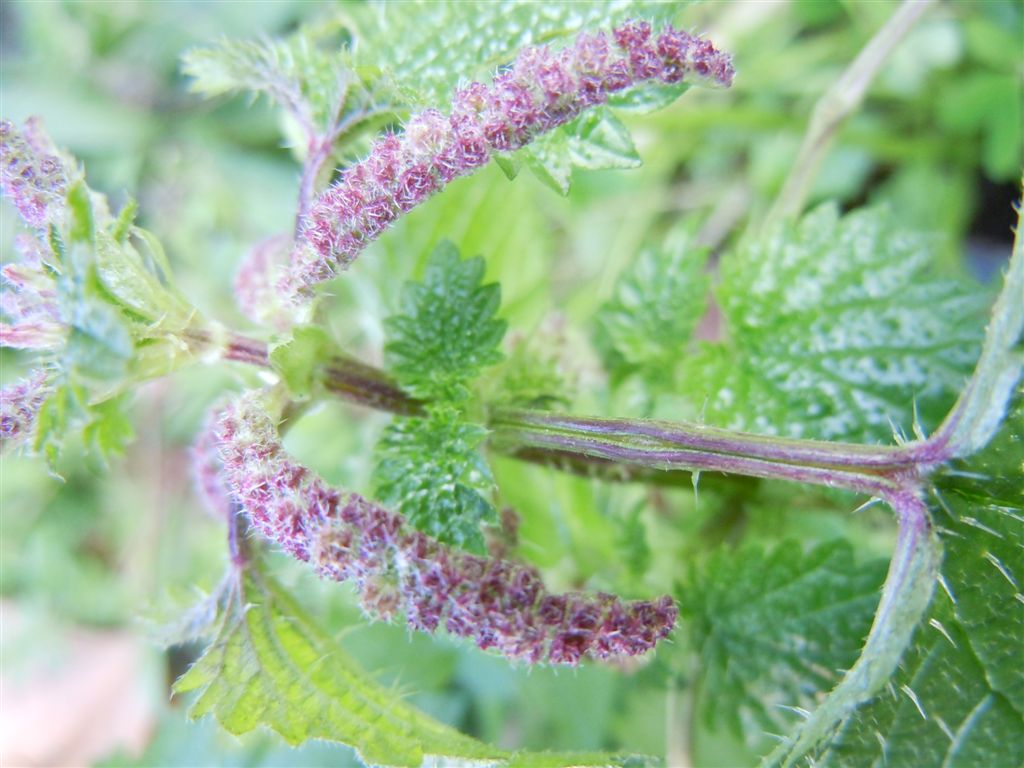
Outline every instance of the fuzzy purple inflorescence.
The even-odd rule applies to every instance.
[[[280,283],[284,294],[297,297],[343,268],[403,213],[410,211],[452,180],[484,166],[493,153],[518,150],[539,135],[569,122],[586,108],[606,102],[610,95],[647,80],[673,84],[689,78],[730,86],[734,72],[730,58],[706,40],[668,26],[656,35],[647,22],[629,21],[614,29],[611,41],[603,32],[580,34],[573,45],[557,52],[541,46],[523,49],[509,69],[498,74],[489,87],[475,81],[456,91],[448,116],[430,109],[411,117],[402,135],[386,135],[374,144],[368,158],[353,166],[315,201],[303,225],[302,236]]]
[[[0,346],[28,349],[50,349],[61,346],[68,330],[62,321],[58,304],[56,283],[45,264],[46,247],[36,238],[24,234],[16,238],[15,246],[22,258],[0,268],[3,289],[0,293],[0,314],[11,320],[11,324],[0,322]]]
[[[259,396],[249,395],[225,409],[217,430],[227,485],[256,530],[300,560],[311,562],[323,577],[355,583],[367,613],[386,619],[403,612],[410,628],[432,632],[442,627],[454,635],[472,639],[478,646],[517,660],[575,665],[586,657],[601,659],[644,654],[672,631],[679,611],[669,596],[652,601],[625,602],[610,594],[549,594],[535,569],[504,559],[479,557],[447,546],[409,527],[403,518],[359,496],[334,490],[313,473],[290,459],[282,448],[274,424],[260,404]]]
[[[28,438],[31,434],[39,411],[50,392],[47,373],[42,370],[34,370],[25,378],[0,390],[0,446],[6,449]]]
[[[8,120],[0,120],[0,189],[3,195],[10,198],[27,224],[38,229],[57,219],[62,213],[68,178],[67,170],[36,118],[30,118],[20,131]]]
[[[275,282],[275,276],[280,268],[287,263],[292,245],[292,238],[287,235],[274,235],[258,242],[241,262],[234,281],[234,292],[238,306],[247,317],[255,322],[268,325],[279,331],[285,331],[292,321]]]
[[[208,513],[221,520],[228,520],[232,510],[231,497],[222,474],[223,464],[220,457],[220,446],[217,434],[220,409],[214,408],[207,415],[190,452],[193,480],[197,494],[205,503]]]

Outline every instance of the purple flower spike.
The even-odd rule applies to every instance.
[[[44,228],[62,215],[68,176],[67,170],[44,132],[38,119],[30,117],[20,132],[9,120],[0,121],[0,192],[12,201],[26,223],[36,229]]]
[[[3,290],[0,294],[0,313],[11,320],[12,324],[0,322],[0,346],[27,349],[52,349],[60,347],[64,341],[68,329],[62,321],[58,304],[56,283],[44,263],[47,255],[46,246],[34,237],[23,235],[16,239],[15,245],[21,256],[20,261],[7,264],[0,268],[0,276]]]
[[[542,134],[569,122],[585,109],[607,101],[609,95],[646,81],[676,83],[688,78],[730,86],[734,73],[730,58],[708,41],[668,26],[655,36],[648,22],[629,21],[614,29],[611,42],[604,34],[580,34],[573,45],[557,53],[542,47],[524,48],[508,70],[496,76],[489,87],[475,81],[455,91],[448,116],[430,109],[411,117],[402,136],[387,135],[374,144],[367,159],[345,171],[341,179],[318,198],[305,220],[300,239],[280,282],[281,292],[294,299],[309,294],[312,285],[332,277],[350,263],[400,215],[413,209],[453,180],[485,165],[493,153],[520,149]]]
[[[6,450],[29,438],[32,433],[39,410],[49,395],[50,389],[45,371],[35,369],[28,377],[0,390],[0,448]]]
[[[257,395],[250,394],[227,408],[216,427],[226,486],[256,530],[299,559],[311,562],[323,578],[354,582],[366,613],[387,620],[402,613],[409,628],[431,632],[442,626],[451,634],[473,640],[478,646],[527,663],[579,664],[584,658],[604,659],[645,654],[673,630],[678,612],[670,597],[628,603],[608,594],[549,594],[535,569],[506,559],[480,557],[447,546],[408,526],[403,518],[355,494],[339,492],[285,454],[274,424]]]

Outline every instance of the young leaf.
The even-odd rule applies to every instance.
[[[312,739],[324,739],[350,745],[367,764],[413,768],[435,760],[439,764],[565,768],[572,766],[644,766],[650,761],[638,756],[597,753],[547,753],[511,752],[485,745],[437,722],[403,701],[398,694],[379,685],[312,621],[273,578],[261,570],[258,562],[250,562],[243,571],[234,573],[215,638],[201,657],[173,686],[176,693],[198,691],[189,713],[193,719],[212,714],[231,734],[242,735],[263,724],[277,732],[292,746]]]
[[[884,760],[890,765],[903,764],[925,767],[955,765],[1020,765],[1024,759],[1024,668],[1020,663],[1020,642],[1024,632],[1024,496],[1024,447],[1019,439],[1024,429],[1024,397],[1019,395],[1011,414],[986,450],[941,472],[935,482],[931,510],[944,535],[945,557],[942,566],[942,589],[937,591],[928,623],[918,631],[888,692],[855,713],[845,724],[835,741],[829,746],[820,764],[832,766],[869,765]]]
[[[767,552],[755,548],[716,552],[705,564],[692,568],[679,593],[682,614],[688,618],[693,645],[700,653],[704,714],[710,725],[727,722],[738,736],[766,729],[774,732],[787,731],[794,721],[792,706],[813,707],[815,694],[832,687],[840,670],[849,667],[857,656],[871,623],[885,569],[884,561],[855,562],[851,546],[845,541],[830,542],[805,553],[796,541],[788,541]]]
[[[613,296],[601,306],[596,316],[595,343],[614,382],[619,382],[635,372],[651,385],[664,387],[673,385],[673,371],[706,308],[710,280],[704,271],[707,258],[706,250],[696,248],[683,240],[668,245],[662,249],[645,251],[618,279]]]
[[[437,246],[428,263],[422,283],[408,283],[402,292],[401,314],[390,317],[384,322],[390,338],[385,348],[387,363],[403,387],[413,396],[458,402],[467,398],[466,384],[485,367],[498,362],[503,358],[498,348],[506,329],[506,323],[494,317],[500,305],[500,287],[496,284],[481,285],[486,264],[480,256],[462,261],[455,246],[447,241]]]
[[[707,347],[687,368],[690,396],[705,405],[708,422],[757,432],[836,440],[891,441],[893,426],[910,430],[915,407],[926,427],[934,427],[949,406],[976,359],[980,341],[982,297],[961,282],[936,278],[927,239],[901,233],[893,216],[881,209],[862,210],[840,218],[834,205],[825,205],[810,213],[797,226],[785,226],[741,248],[723,261],[718,296],[727,326],[728,341]]]
[[[374,474],[375,495],[384,503],[402,512],[415,527],[443,541],[481,553],[485,547],[479,524],[497,520],[496,512],[488,497],[493,490],[494,482],[489,468],[479,449],[486,435],[484,428],[463,421],[456,408],[434,407],[426,418],[398,419],[386,429],[378,445],[380,459]]]
[[[183,72],[193,78],[192,90],[209,97],[240,91],[263,93],[284,107],[307,129],[329,133],[344,112],[368,111],[370,103],[363,79],[355,70],[345,38],[349,33],[343,22],[330,20],[318,26],[304,26],[287,38],[252,41],[222,40],[213,46],[191,50],[183,56]],[[345,103],[354,96],[352,103]]]
[[[270,361],[275,371],[279,374],[291,393],[297,397],[305,397],[309,395],[313,387],[317,370],[340,351],[327,332],[318,327],[306,326],[295,329],[290,339],[274,347],[270,353]]]

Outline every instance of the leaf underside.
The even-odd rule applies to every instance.
[[[175,684],[175,693],[198,692],[189,713],[193,719],[212,714],[230,734],[241,735],[263,724],[277,732],[292,746],[311,739],[323,739],[350,745],[368,765],[411,766],[446,764],[501,766],[610,766],[647,764],[644,758],[596,753],[514,753],[484,745],[434,720],[402,700],[398,694],[376,683],[334,642],[325,636],[273,578],[251,561],[243,571],[233,573],[234,584],[215,637],[203,655]]]

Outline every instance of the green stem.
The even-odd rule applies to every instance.
[[[782,219],[798,216],[803,208],[812,183],[840,125],[860,106],[870,85],[886,60],[934,0],[905,0],[897,10],[869,42],[836,82],[819,100],[814,107],[810,123],[797,157],[778,197],[765,222],[766,227]]]

